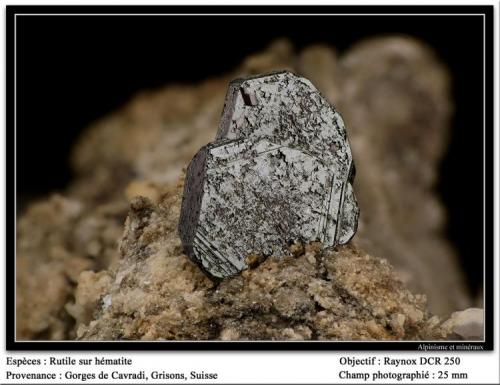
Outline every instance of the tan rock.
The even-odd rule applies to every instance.
[[[315,339],[417,339],[434,331],[427,328],[428,313],[425,307],[425,298],[411,294],[396,277],[391,266],[386,261],[377,259],[350,245],[324,252],[318,247],[306,245],[307,252],[296,257],[269,258],[253,269],[214,285],[180,250],[176,229],[182,189],[171,189],[158,206],[141,197],[132,203],[121,247],[121,259],[115,270],[105,273],[114,277],[115,284],[105,285],[105,291],[99,294],[107,299],[99,303],[94,318],[79,335],[81,339],[197,339],[292,340]],[[94,281],[82,273],[77,292],[87,292],[86,285],[96,286]],[[316,263],[310,264],[312,252]],[[149,234],[145,243],[145,234]]]
[[[466,340],[483,340],[484,336],[484,310],[477,308],[470,308],[465,310],[453,313],[449,319],[443,323],[442,328],[447,334],[449,339],[454,339],[456,338]]]
[[[451,109],[448,73],[428,47],[410,38],[389,37],[364,41],[339,56],[331,47],[316,45],[295,54],[290,43],[282,39],[263,52],[251,56],[235,72],[190,86],[174,85],[138,95],[130,103],[87,129],[71,155],[76,177],[65,193],[33,204],[19,217],[17,228],[17,339],[109,338],[155,339],[220,338],[227,336],[245,339],[265,338],[360,339],[411,339],[435,333],[437,326],[426,310],[425,297],[413,296],[397,278],[390,265],[394,266],[413,292],[426,294],[431,312],[442,315],[471,306],[454,251],[441,234],[447,217],[434,191],[440,161],[447,144]],[[296,258],[265,261],[253,269],[216,287],[183,255],[176,231],[182,170],[199,147],[214,139],[228,82],[236,76],[273,70],[289,69],[310,78],[340,111],[346,121],[357,170],[355,189],[361,209],[360,225],[352,245],[322,254],[315,245],[305,245]],[[84,270],[93,270],[97,277],[109,277],[113,281],[90,290],[91,276],[79,275]],[[123,228],[130,200],[133,204],[123,234]],[[406,317],[401,330],[401,315]],[[238,303],[227,304],[233,297]]]

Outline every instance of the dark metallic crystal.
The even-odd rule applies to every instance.
[[[339,114],[308,80],[288,72],[281,72],[235,80],[230,84],[216,140],[202,148],[190,163],[187,172],[179,226],[179,233],[187,254],[212,277],[224,278],[248,268],[245,258],[250,254],[282,256],[289,253],[288,247],[291,243],[321,241],[325,248],[348,242],[356,232],[359,211],[352,187],[354,166],[344,124]]]

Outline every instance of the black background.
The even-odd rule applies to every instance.
[[[246,55],[264,48],[275,38],[288,36],[298,49],[312,43],[323,42],[333,45],[341,52],[362,38],[385,34],[405,34],[419,38],[431,45],[451,71],[453,83],[453,95],[456,109],[449,152],[443,162],[438,190],[449,210],[448,235],[461,254],[473,295],[482,284],[482,197],[483,39],[482,18],[478,16],[304,16],[242,17],[217,16],[210,17],[118,16],[17,16],[17,69],[17,188],[18,208],[22,209],[31,200],[53,191],[62,190],[72,177],[67,161],[73,142],[85,126],[122,105],[139,90],[161,87],[171,82],[191,83],[232,70]]]

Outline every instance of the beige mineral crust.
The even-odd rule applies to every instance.
[[[31,204],[18,218],[16,250],[16,337],[20,339],[245,339],[411,339],[432,336],[445,340],[448,332],[439,326],[443,319],[428,312],[442,316],[471,306],[455,251],[442,234],[447,218],[435,190],[439,164],[447,145],[451,110],[448,73],[427,46],[406,37],[386,37],[362,41],[339,56],[330,46],[314,45],[295,53],[289,41],[276,41],[265,51],[248,57],[235,72],[193,85],[170,85],[156,91],[143,92],[124,107],[88,128],[71,154],[76,178],[64,192]],[[311,80],[323,95],[336,105],[349,125],[349,138],[357,172],[354,186],[361,213],[357,234],[349,244],[323,253],[313,244],[291,244],[291,256],[261,260],[258,255],[246,256],[251,269],[216,286],[183,253],[177,231],[183,170],[196,151],[215,137],[228,82],[236,77],[287,69]]]
[[[68,309],[78,322],[78,338],[96,340],[160,340],[164,339],[189,340],[210,339],[233,340],[299,340],[420,339],[436,334],[435,325],[429,325],[429,314],[426,309],[424,296],[412,294],[396,276],[387,260],[375,258],[350,245],[324,251],[318,242],[295,248],[295,255],[281,258],[270,257],[253,268],[233,277],[227,278],[217,285],[205,276],[200,269],[181,253],[182,247],[175,230],[178,222],[182,189],[180,185],[166,192],[158,205],[143,197],[135,198],[132,202],[120,248],[121,262],[116,270],[97,273],[82,273],[76,296],[76,302]]]
[[[16,333],[18,339],[65,339],[74,337],[73,320],[65,310],[65,306],[72,298],[81,272],[92,270],[99,270],[110,267],[117,256],[116,250],[119,239],[122,233],[123,218],[129,208],[126,202],[117,201],[107,203],[91,209],[80,200],[73,198],[65,198],[60,195],[54,195],[44,201],[33,203],[17,223],[16,292]]]

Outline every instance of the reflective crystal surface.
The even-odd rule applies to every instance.
[[[308,80],[287,71],[236,80],[230,83],[218,133],[215,141],[203,147],[192,160],[187,171],[179,227],[180,236],[187,254],[211,277],[224,278],[248,268],[245,258],[252,253],[265,257],[287,255],[290,243],[320,241],[325,248],[348,242],[356,232],[359,211],[352,187],[354,166],[343,120],[338,113]]]

